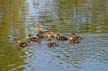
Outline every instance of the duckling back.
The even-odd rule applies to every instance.
[[[63,41],[69,40],[68,39],[68,38],[64,36],[60,36],[60,40]]]
[[[65,36],[61,36],[60,34],[56,34],[55,37],[56,39],[60,41],[65,41],[69,39]]]
[[[45,38],[45,33],[49,32],[47,31],[41,31],[37,33],[37,36],[40,38]]]

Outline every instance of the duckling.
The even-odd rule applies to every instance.
[[[69,37],[69,41],[71,42],[74,42],[76,37],[74,33]]]
[[[40,42],[41,41],[40,38],[36,37],[33,37],[30,33],[28,36],[28,41],[31,42]]]
[[[48,46],[49,48],[54,47],[59,45],[55,42],[51,42],[51,39],[48,39]]]
[[[42,25],[40,24],[38,24],[37,27],[38,30],[37,35],[39,38],[47,38],[47,35],[50,34],[51,36],[52,37],[53,37],[55,33],[50,31],[43,31],[42,29]]]
[[[77,36],[76,37],[75,43],[80,43],[81,39],[81,37]]]
[[[81,39],[81,37],[76,36],[75,33],[71,33],[73,34],[69,37],[69,42],[74,43],[79,43]]]
[[[19,39],[17,39],[16,42],[18,43],[18,47],[20,47],[24,48],[28,46],[28,44],[24,42],[20,42],[22,41]]]
[[[30,43],[32,40],[32,35],[30,33],[28,36],[28,42]]]
[[[55,34],[54,37],[59,41],[65,41],[69,39],[65,36],[61,36],[60,34]]]

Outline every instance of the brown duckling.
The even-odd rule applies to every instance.
[[[30,43],[32,40],[32,35],[30,33],[28,36],[28,42]]]
[[[18,43],[18,47],[20,47],[24,48],[28,46],[28,44],[24,42],[23,42],[19,39],[17,39],[16,42]]]
[[[51,42],[51,39],[48,39],[48,46],[49,48],[54,47],[59,45],[55,42]]]
[[[76,37],[75,43],[80,43],[81,39],[81,37],[77,36]]]
[[[30,33],[28,36],[28,41],[31,42],[40,42],[41,40],[41,39],[37,37],[33,37]]]
[[[74,43],[80,43],[81,37],[75,35],[75,33],[71,33],[73,34],[69,37],[69,42]]]
[[[60,34],[55,34],[54,37],[59,41],[67,41],[69,39],[65,36],[61,36]]]

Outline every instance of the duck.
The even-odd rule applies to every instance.
[[[59,41],[67,41],[69,39],[65,36],[63,36],[59,34],[55,34],[54,37]]]
[[[38,30],[37,35],[39,38],[48,38],[48,35],[51,35],[51,37],[55,37],[54,36],[55,33],[50,31],[43,31],[42,25],[41,24],[37,24],[37,32]]]
[[[44,34],[50,31],[43,31],[43,26],[41,24],[37,24],[37,36],[40,38],[44,38]]]
[[[40,42],[41,40],[41,39],[37,37],[33,37],[30,33],[28,36],[28,40],[29,44],[31,42]]]
[[[69,37],[69,42],[74,43],[80,43],[81,37],[75,35],[75,33],[71,33],[73,34]]]
[[[51,42],[51,39],[48,39],[48,44],[47,44],[49,48],[58,46],[59,45],[55,42]]]
[[[23,42],[19,39],[16,40],[16,41],[18,45],[18,47],[24,48],[28,46],[29,45],[25,42]]]

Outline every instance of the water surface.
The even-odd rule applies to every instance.
[[[0,10],[1,8],[0,17],[0,67],[0,71],[107,71],[108,69],[108,30],[108,24],[107,15],[108,17],[107,4],[105,4],[105,1],[98,2],[95,0],[87,0],[89,1],[81,0],[83,1],[78,0],[72,1],[74,0],[67,0],[69,1],[63,0],[34,0],[16,1],[12,0],[11,2],[10,0],[6,2],[4,1],[0,1],[4,3],[0,5]],[[17,50],[17,45],[14,39],[19,38],[23,40],[21,41],[26,41],[26,38],[28,34],[33,34],[33,36],[36,36],[37,32],[36,26],[39,22],[43,25],[43,29],[45,30],[49,30],[54,32],[59,33],[68,37],[72,33],[76,33],[77,35],[82,37],[81,41],[79,44],[75,44],[71,45],[68,41],[60,42],[59,41],[59,46],[51,48],[48,48],[47,43],[48,43],[46,39],[42,39],[42,41],[39,45],[39,43],[30,43],[28,47],[21,50]]]

